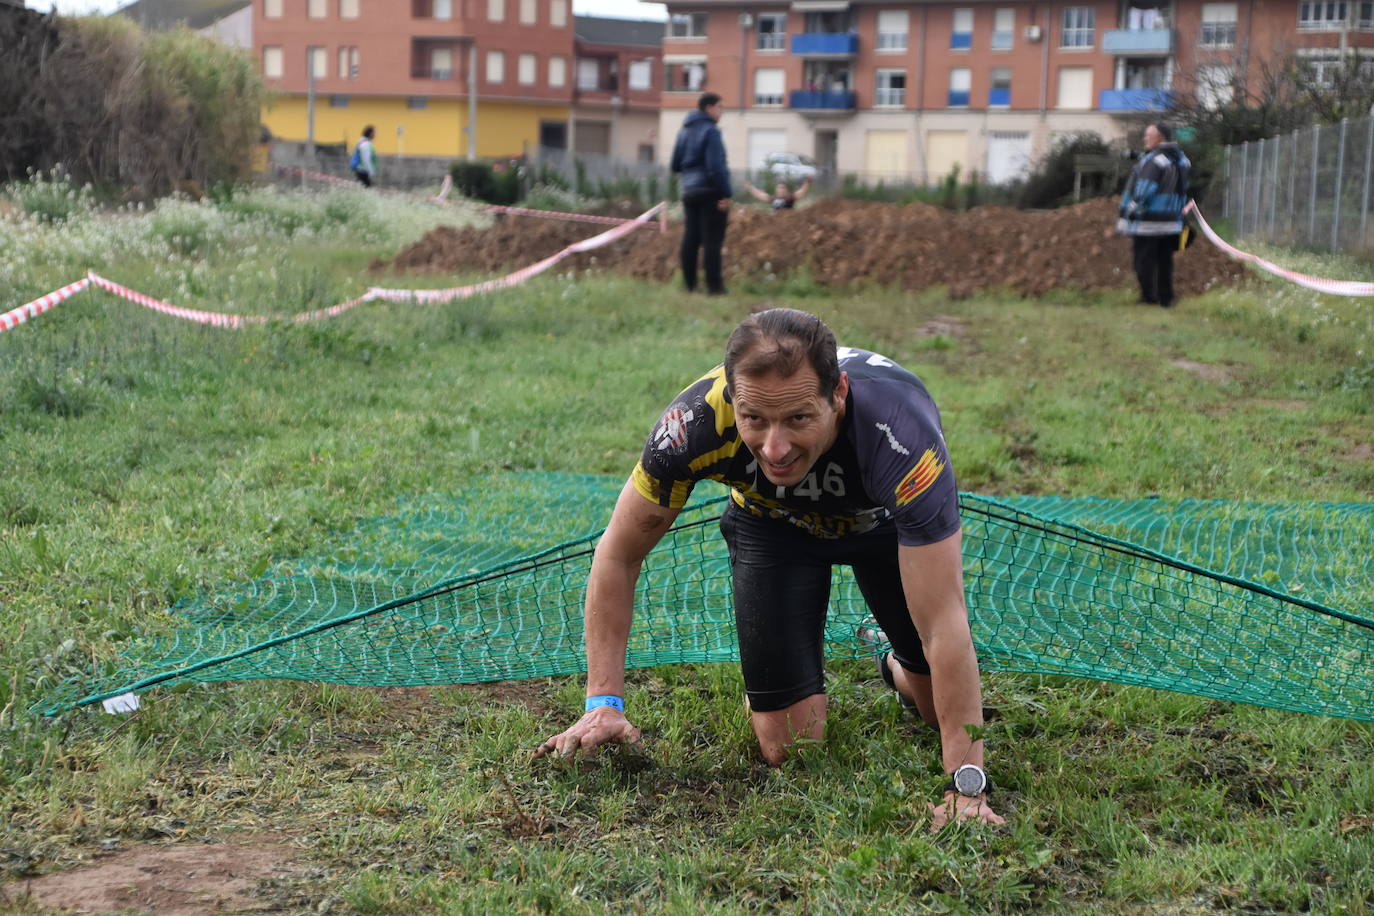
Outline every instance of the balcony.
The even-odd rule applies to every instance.
[[[791,36],[791,52],[796,55],[814,58],[849,58],[858,55],[858,35],[853,33],[810,33]]]
[[[849,91],[819,90],[794,90],[789,93],[788,107],[794,110],[840,114],[853,112],[856,107],[856,93]]]
[[[1106,111],[1137,112],[1164,111],[1170,109],[1172,94],[1169,90],[1159,89],[1111,89],[1100,91],[1099,110]]]
[[[1173,29],[1114,29],[1104,31],[1103,42],[1103,51],[1110,54],[1153,55],[1171,55],[1175,49],[1175,34]]]

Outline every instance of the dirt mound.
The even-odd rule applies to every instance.
[[[943,284],[953,296],[966,296],[979,289],[1008,288],[1033,296],[1055,289],[1095,290],[1134,287],[1130,240],[1115,234],[1116,202],[1106,197],[1053,211],[1028,212],[989,206],[958,214],[920,203],[901,206],[830,198],[800,210],[775,212],[743,207],[733,208],[724,253],[727,280],[752,275],[782,275],[804,267],[822,284],[837,290],[861,281],[913,290]],[[374,269],[498,273],[536,261],[597,232],[595,226],[527,217],[505,217],[487,230],[438,228],[390,262],[375,262]],[[642,230],[610,246],[568,258],[563,264],[573,269],[603,269],[666,282],[676,267],[681,228],[672,225],[666,234]],[[1219,283],[1232,283],[1242,275],[1242,267],[1203,241],[1175,257],[1175,281],[1179,296],[1197,294]]]

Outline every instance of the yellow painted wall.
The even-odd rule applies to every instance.
[[[350,96],[347,108],[330,107],[328,95],[316,97],[314,137],[319,144],[347,143],[350,149],[368,123],[376,128],[375,146],[379,155],[455,156],[466,155],[468,110],[467,99],[429,99],[425,109],[409,109],[406,98]],[[568,121],[569,106],[507,102],[486,102],[479,99],[477,115],[477,155],[491,158],[514,156],[538,144],[540,120]],[[303,95],[278,95],[274,101],[263,107],[262,120],[276,138],[301,141],[307,137],[307,101]],[[403,127],[403,134],[398,136],[397,127]]]

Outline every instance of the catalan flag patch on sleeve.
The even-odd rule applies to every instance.
[[[915,465],[898,484],[895,491],[896,505],[900,507],[912,502],[929,488],[944,470],[946,464],[938,458],[933,447],[926,450]]]

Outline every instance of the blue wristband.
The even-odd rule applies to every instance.
[[[602,695],[600,696],[588,697],[585,702],[584,711],[589,712],[597,707],[609,706],[623,712],[624,708],[624,702],[621,697],[612,695]]]

